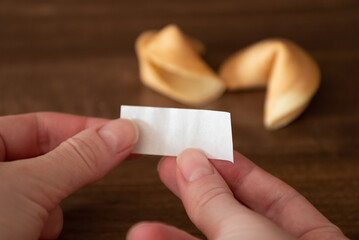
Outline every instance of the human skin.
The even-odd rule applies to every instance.
[[[28,114],[0,117],[0,238],[9,240],[56,239],[62,230],[63,218],[60,202],[69,195],[83,186],[100,179],[130,155],[139,137],[136,126],[130,121],[123,119],[111,120],[85,117],[56,113],[33,113]],[[210,239],[329,239],[346,239],[339,229],[331,223],[322,215],[303,197],[292,188],[258,167],[239,153],[234,153],[235,165],[221,161],[208,160],[202,152],[194,149],[187,149],[176,158],[168,157],[161,160],[158,168],[161,179],[167,187],[182,199],[185,208],[191,220]],[[134,226],[128,233],[128,240],[159,239],[198,239],[181,230],[161,223],[141,223]]]
[[[316,209],[301,195],[287,184],[276,178],[257,166],[238,152],[234,152],[234,164],[228,162],[215,160],[208,160],[202,152],[194,149],[187,149],[176,158],[168,157],[162,159],[158,167],[161,180],[171,191],[181,199],[189,217],[192,221],[204,234],[209,239],[291,239],[312,240],[321,239],[330,240],[347,239],[342,232]],[[129,231],[128,240],[154,239],[159,240],[169,239],[174,240],[191,240],[198,239],[185,232],[174,227],[159,223],[139,223]]]
[[[119,119],[111,121],[104,119],[91,118],[55,113],[34,113],[28,114],[0,117],[0,231],[0,238],[8,240],[56,239],[62,230],[63,220],[62,211],[59,204],[64,198],[81,187],[100,179],[129,155],[137,141],[138,135],[135,125],[129,120]]]

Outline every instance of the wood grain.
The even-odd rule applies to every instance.
[[[214,69],[231,53],[253,42],[270,37],[282,37],[291,39],[309,51],[319,63],[322,71],[322,86],[309,107],[300,118],[288,127],[278,131],[265,131],[262,122],[265,90],[227,93],[220,99],[202,108],[229,111],[232,115],[235,149],[240,151],[266,170],[287,182],[303,194],[322,212],[352,239],[359,239],[359,40],[359,2],[347,0],[311,1],[260,0],[248,1],[225,0],[221,1],[170,1],[158,0],[150,1],[138,0],[126,1],[104,0],[49,1],[1,0],[0,5],[0,115],[40,111],[55,111],[109,118],[118,118],[120,104],[127,104],[172,107],[185,107],[144,87],[139,81],[137,60],[134,51],[134,40],[143,30],[156,29],[170,23],[176,23],[187,33],[202,40],[208,48],[205,58]],[[162,185],[156,173],[157,157],[144,156],[139,159],[125,162],[101,181],[84,188],[63,202],[65,221],[64,229],[60,239],[124,239],[129,227],[139,221],[162,221],[184,229],[197,236],[202,236],[187,218],[180,201]]]

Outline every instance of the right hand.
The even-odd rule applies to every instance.
[[[234,153],[235,160],[233,164],[222,161],[208,160],[202,152],[192,149],[187,149],[178,156],[177,160],[173,157],[168,157],[162,160],[159,165],[159,172],[161,179],[168,188],[181,199],[190,218],[197,227],[210,239],[300,239],[304,240],[331,239],[347,239],[342,232],[307,201],[302,195],[286,184],[263,170],[237,152]],[[144,239],[163,240],[167,239],[178,240],[191,240],[198,239],[181,230],[161,223],[140,223],[133,227],[128,234],[128,240],[140,240]]]

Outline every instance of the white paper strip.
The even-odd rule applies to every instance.
[[[233,162],[233,147],[231,125],[230,113],[218,111],[188,109],[168,108],[145,107],[137,106],[121,106],[121,118],[129,119],[135,122],[139,129],[140,136],[139,141],[132,153],[155,155],[172,156],[176,156],[186,148],[194,148],[201,149],[209,158],[214,159],[227,160]]]

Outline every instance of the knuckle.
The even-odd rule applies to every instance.
[[[220,186],[214,186],[198,194],[196,194],[195,199],[192,200],[193,203],[189,210],[190,210],[190,215],[196,217],[196,216],[200,216],[201,214],[202,213],[208,209],[209,205],[213,204],[214,200],[218,199],[222,197],[230,195],[230,194],[227,189],[224,188]]]
[[[69,153],[71,160],[75,159],[74,164],[78,165],[81,168],[85,171],[95,173],[99,170],[97,170],[100,166],[97,151],[98,150],[95,144],[88,143],[88,142],[78,137],[73,137],[64,142],[64,147]]]
[[[298,192],[294,191],[288,191],[285,195],[281,194],[276,195],[263,207],[264,212],[270,216],[281,215],[285,212],[287,208],[291,206],[291,204],[299,199],[303,198],[302,197]]]

